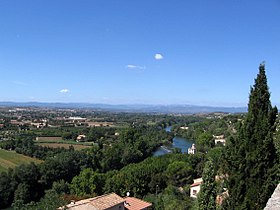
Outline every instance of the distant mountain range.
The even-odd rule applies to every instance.
[[[174,113],[188,114],[201,113],[211,113],[215,112],[236,113],[240,113],[247,112],[247,107],[216,107],[208,106],[186,105],[156,105],[134,104],[129,104],[117,105],[105,104],[83,103],[54,103],[32,102],[0,102],[0,107],[31,107],[54,108],[77,108],[84,109],[82,108],[92,109],[100,111],[126,112],[130,112],[153,113],[165,113],[169,114]]]

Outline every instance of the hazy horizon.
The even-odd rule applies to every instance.
[[[110,103],[90,102],[54,102],[34,101],[0,101],[0,105],[5,103],[10,104],[54,104],[70,104],[93,105],[99,105],[118,106],[184,106],[188,107],[186,106],[209,107],[216,107],[235,108],[246,108],[247,106],[248,105],[234,106],[218,105],[198,104],[176,103],[169,103],[171,104],[163,103],[153,103],[155,104],[149,103]]]

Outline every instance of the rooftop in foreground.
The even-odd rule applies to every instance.
[[[125,209],[130,210],[143,210],[148,208],[152,206],[152,204],[148,202],[132,197],[126,197],[125,200]]]
[[[82,200],[75,202],[69,203],[71,204],[66,205],[66,209],[75,210],[91,210],[89,209],[96,210],[106,210],[118,205],[123,206],[123,204],[125,201],[123,198],[114,193],[109,193],[111,194],[107,194],[100,196],[96,197]],[[63,209],[63,207],[61,208],[60,206],[60,209]]]
[[[137,198],[131,197],[129,197],[123,198],[114,193],[109,193],[111,194],[107,194],[100,196],[96,197],[82,200],[75,202],[74,201],[67,205],[59,208],[57,209],[64,210],[62,209],[79,210],[147,210],[153,205],[150,203]]]

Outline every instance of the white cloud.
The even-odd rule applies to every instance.
[[[159,53],[155,54],[154,58],[157,60],[162,60],[163,59],[163,55]]]
[[[28,86],[28,84],[24,82],[20,81],[12,81],[12,83],[20,86]]]
[[[130,64],[125,67],[131,69],[137,68],[137,66]]]
[[[144,66],[140,66],[129,64],[125,66],[127,67],[126,68],[134,70],[144,70],[147,68]]]
[[[68,89],[63,89],[58,92],[62,93],[65,94],[65,93],[69,93],[71,91]]]

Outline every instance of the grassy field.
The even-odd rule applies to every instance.
[[[0,149],[0,172],[5,171],[9,168],[12,168],[24,163],[28,163],[32,162],[37,163],[41,163],[42,161],[37,159],[26,156],[19,154],[14,151],[8,151]]]
[[[72,145],[73,146],[75,150],[79,150],[87,148],[89,148],[91,147],[86,145],[80,144],[75,144],[59,143],[38,143],[38,145],[43,146],[54,148],[62,147],[68,149],[70,148],[68,147]]]

